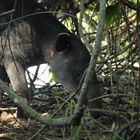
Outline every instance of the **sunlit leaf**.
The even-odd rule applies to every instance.
[[[135,4],[137,3],[137,0],[128,0],[131,2]]]
[[[137,104],[137,103],[136,99],[132,99],[128,101],[129,104],[133,106]]]
[[[55,74],[50,70],[52,69],[49,69],[49,73],[52,75],[52,79],[51,77],[52,81],[57,82],[57,80]]]

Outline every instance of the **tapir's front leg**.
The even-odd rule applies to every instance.
[[[14,62],[13,60],[9,61],[10,60],[6,61],[5,62],[5,67],[8,75],[10,79],[10,81],[14,91],[16,92],[16,94],[26,100],[28,100],[28,96],[29,96],[28,92],[28,88],[26,79],[25,74],[25,70],[23,66],[17,61]],[[23,112],[21,108],[18,108],[18,111],[17,116],[21,118],[24,118],[26,116]]]

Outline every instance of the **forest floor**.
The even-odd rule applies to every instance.
[[[0,140],[140,140],[140,124],[139,99],[137,95],[137,91],[134,89],[137,85],[137,80],[131,79],[126,79],[129,78],[125,76],[113,81],[111,86],[110,82],[105,79],[101,81],[102,98],[103,108],[98,110],[101,114],[99,118],[95,119],[91,117],[87,109],[85,111],[80,124],[76,126],[47,126],[33,119],[21,120],[17,119],[16,115],[17,109],[12,102],[6,95],[1,93],[0,112]],[[37,111],[41,113],[45,116],[49,116],[58,110],[60,107],[68,97],[69,94],[64,90],[62,86],[56,84],[56,85],[44,87],[39,89],[35,89],[34,92],[35,93],[30,103],[33,108]],[[54,118],[66,117],[72,114],[75,104],[76,99],[71,99],[64,108],[54,115]]]

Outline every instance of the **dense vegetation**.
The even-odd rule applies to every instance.
[[[29,126],[23,126],[24,130],[17,126],[13,126],[19,128],[14,130],[10,120],[4,122],[1,115],[0,130],[0,138],[4,139],[18,139],[24,136],[24,139],[71,139],[76,140],[80,139],[99,140],[139,140],[140,134],[140,107],[139,109],[140,101],[140,54],[139,19],[140,15],[139,6],[140,5],[139,0],[106,0],[106,11],[104,29],[99,55],[97,59],[96,70],[101,92],[101,96],[103,107],[104,108],[95,110],[101,113],[99,118],[95,119],[90,116],[88,112],[89,110],[86,108],[83,116],[79,125],[75,126],[59,127],[55,126],[46,126],[32,119],[28,125]],[[45,7],[65,24],[69,29],[80,37],[87,47],[91,54],[95,51],[95,40],[97,33],[97,29],[99,18],[100,5],[98,0],[69,0],[68,2],[64,0],[42,0],[42,5]],[[32,91],[35,95],[31,102],[32,107],[36,109],[37,111],[42,113],[47,112],[47,115],[51,115],[56,118],[60,117],[66,117],[72,114],[76,103],[77,99],[73,97],[69,97],[69,95],[61,85],[57,83],[54,84],[52,81],[56,81],[54,76],[52,76],[52,80],[43,87],[41,88],[36,88],[34,82],[37,76],[38,68],[33,80],[30,79],[32,87]],[[1,99],[0,111],[2,115],[7,116],[3,113],[14,112],[7,109],[1,109],[9,106],[13,106],[12,102],[4,95],[2,95]]]

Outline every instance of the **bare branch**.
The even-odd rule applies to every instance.
[[[87,89],[88,91],[88,86],[90,82],[91,80],[92,82],[92,78],[95,72],[95,67],[97,60],[97,58],[100,52],[100,47],[103,35],[104,25],[105,11],[106,7],[105,9],[106,0],[100,0],[100,4],[99,19],[98,27],[95,41],[95,46],[91,56],[91,58],[88,69],[87,70],[86,76],[85,77],[84,82],[81,89],[80,94],[80,96],[78,102],[77,107],[75,111],[77,110],[81,110],[80,109],[83,105],[86,94]]]

